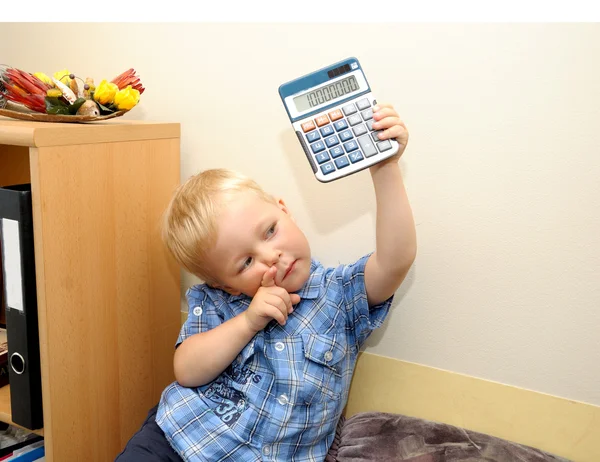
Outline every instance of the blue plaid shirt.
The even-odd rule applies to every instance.
[[[326,269],[313,258],[309,278],[298,294],[302,299],[283,327],[273,320],[254,337],[227,369],[210,384],[194,388],[185,388],[174,382],[165,389],[160,400],[156,420],[172,446],[184,460],[217,462],[227,460],[247,462],[258,461],[323,462],[335,436],[336,426],[347,400],[348,392],[359,349],[371,332],[382,324],[388,312],[393,297],[369,310],[363,274],[368,255],[351,264]],[[244,295],[233,296],[200,283],[187,291],[189,314],[177,341],[177,345],[194,334],[212,329],[246,310],[252,299]]]

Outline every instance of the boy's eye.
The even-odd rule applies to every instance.
[[[252,262],[252,257],[248,257],[244,262],[241,269],[242,271],[248,268]]]
[[[266,236],[269,237],[273,235],[275,231],[276,227],[276,224],[273,224],[267,231]]]

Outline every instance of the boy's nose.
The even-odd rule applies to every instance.
[[[278,250],[271,249],[266,251],[265,252],[264,256],[264,261],[268,266],[272,266],[276,264],[279,260],[281,256],[281,252]]]

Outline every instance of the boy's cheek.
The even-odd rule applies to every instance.
[[[253,296],[255,295],[258,290],[261,286],[262,282],[263,274],[259,274],[261,273],[257,271],[255,275],[254,273],[252,279],[246,282],[245,286],[249,288],[248,292],[253,292]]]

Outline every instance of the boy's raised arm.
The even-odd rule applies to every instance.
[[[374,129],[384,130],[381,139],[396,138],[400,146],[398,153],[391,158],[377,164],[370,168],[375,191],[377,212],[376,219],[376,249],[367,262],[365,272],[365,282],[369,305],[373,306],[382,303],[394,294],[406,276],[416,256],[416,232],[411,207],[405,189],[398,161],[408,143],[408,131],[395,110],[391,105],[379,105],[374,108]]]

